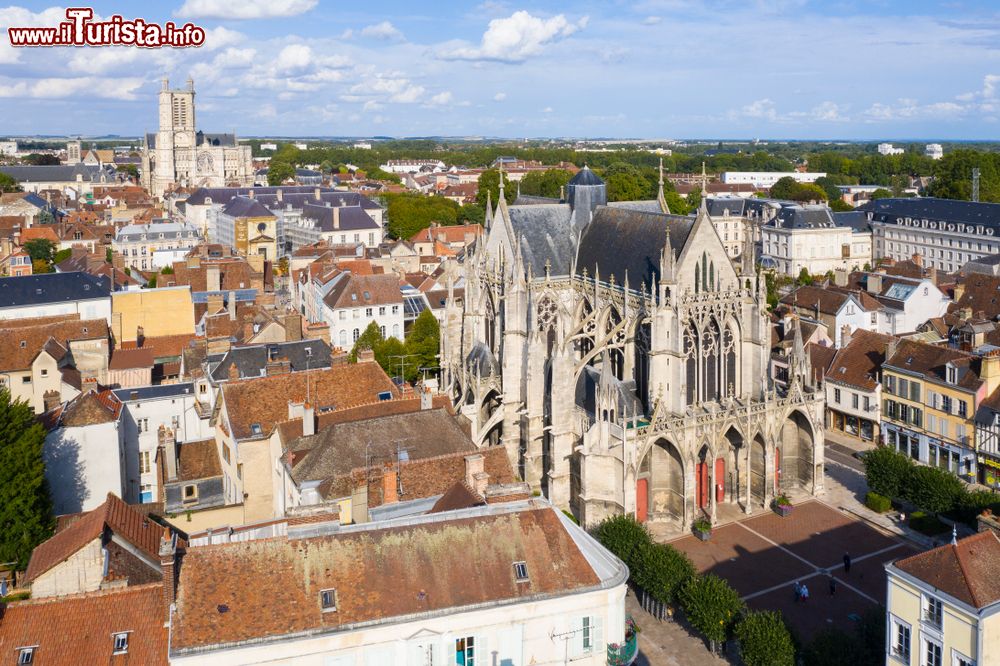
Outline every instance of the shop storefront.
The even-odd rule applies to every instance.
[[[980,453],[977,458],[979,471],[978,478],[980,484],[991,488],[1000,490],[1000,458]]]
[[[875,442],[875,435],[878,431],[877,424],[869,419],[850,414],[843,413],[836,410],[830,409],[830,422],[829,426],[831,429],[862,440],[868,442]]]

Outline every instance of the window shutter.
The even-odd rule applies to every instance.
[[[499,664],[503,666],[522,666],[523,660],[523,626],[519,624],[512,627],[501,630],[499,638]],[[492,666],[492,662],[489,662],[487,666]]]
[[[475,635],[474,666],[491,666],[492,662],[487,635]]]
[[[603,640],[603,633],[602,618],[599,616],[595,616],[591,618],[592,631],[591,631],[592,641],[591,639],[592,650],[594,654],[600,654],[606,651]]]
[[[583,635],[584,618],[579,618],[574,621],[572,628],[573,632],[570,642],[570,654],[574,657],[579,657],[584,654]]]

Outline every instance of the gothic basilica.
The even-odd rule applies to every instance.
[[[715,519],[720,505],[744,511],[770,503],[777,494],[817,494],[823,483],[823,403],[797,332],[787,387],[769,381],[771,334],[763,276],[756,271],[750,233],[740,259],[731,260],[704,205],[695,216],[671,215],[664,200],[662,179],[656,200],[608,203],[605,183],[585,166],[569,183],[561,199],[520,196],[509,206],[501,193],[497,206],[488,206],[485,235],[465,257],[462,280],[450,283],[441,342],[442,387],[470,420],[477,444],[504,446],[523,479],[557,505],[569,510],[587,526],[613,514],[628,513],[643,521],[667,522],[685,529],[700,517]]]

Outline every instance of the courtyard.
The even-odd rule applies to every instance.
[[[713,528],[710,541],[702,542],[692,535],[672,539],[669,543],[689,556],[699,572],[715,574],[727,580],[751,608],[782,611],[788,626],[803,640],[808,640],[822,628],[832,626],[850,631],[857,617],[872,606],[885,603],[886,580],[882,564],[917,552],[914,548],[897,538],[818,500],[810,499],[797,504],[791,514],[784,518],[769,512],[746,517]],[[809,601],[795,602],[793,590],[796,582],[801,582],[809,588]],[[850,553],[852,566],[849,574],[844,571],[843,556]],[[829,576],[836,578],[836,594],[830,595]]]

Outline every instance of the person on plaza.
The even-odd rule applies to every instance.
[[[834,596],[836,592],[837,584],[836,578],[831,575],[829,577],[829,592],[830,596]]]
[[[843,556],[844,570],[846,574],[850,574],[851,564],[851,557],[849,553],[845,552],[844,556]]]
[[[809,592],[808,587],[804,584],[802,584],[801,589],[801,597],[803,602],[808,601],[809,596]]]
[[[802,589],[800,581],[796,581],[793,586],[794,594],[794,599],[797,604],[802,598],[802,593],[801,591]]]

